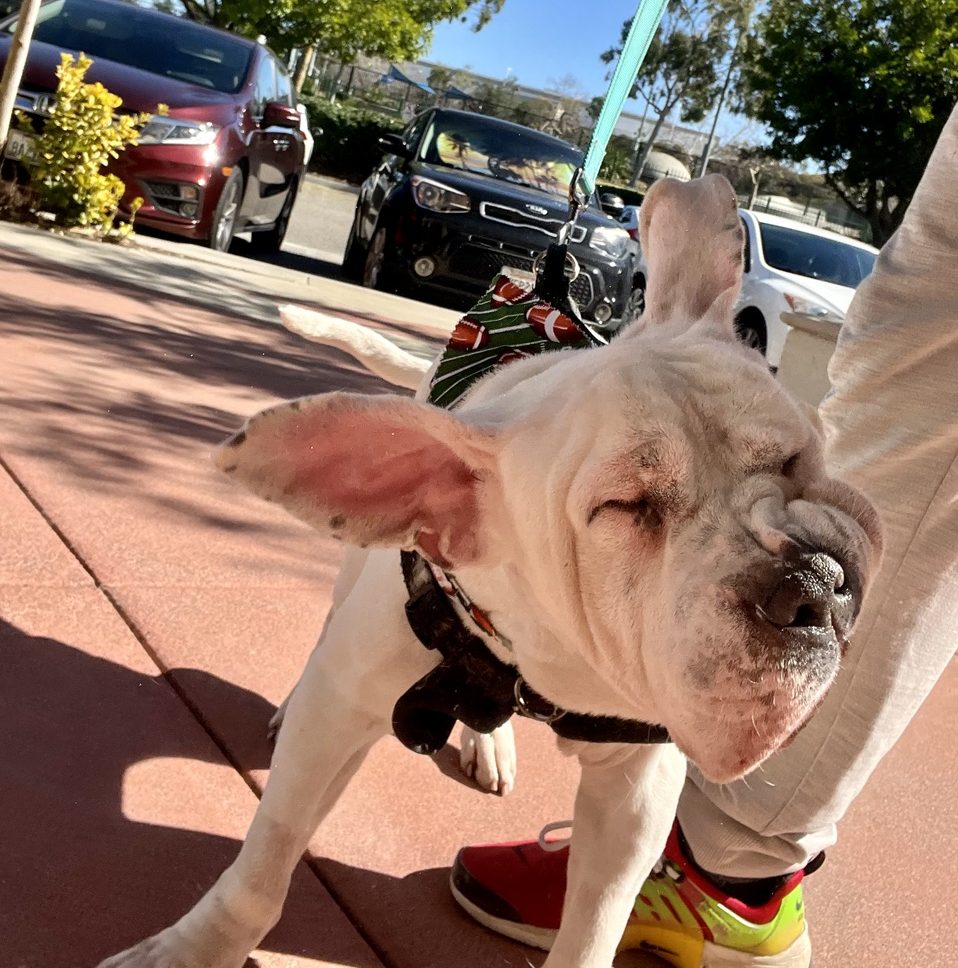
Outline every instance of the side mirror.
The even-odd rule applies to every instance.
[[[395,155],[404,158],[409,158],[412,153],[410,148],[401,136],[393,133],[388,133],[381,136],[378,140],[379,147],[387,154]]]
[[[600,205],[603,211],[611,217],[617,219],[621,216],[625,206],[624,200],[620,196],[610,193],[605,193],[600,196]]]
[[[288,105],[281,102],[269,102],[265,105],[261,127],[266,128],[274,127],[299,130],[301,125],[301,115],[297,108]]]

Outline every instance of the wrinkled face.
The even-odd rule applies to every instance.
[[[782,390],[757,356],[730,343],[681,335],[671,340],[649,333],[597,352],[592,371],[574,363],[549,375],[559,385],[579,384],[588,390],[589,406],[576,399],[557,406],[550,397],[516,433],[500,459],[509,478],[502,497],[510,523],[521,517],[532,527],[514,530],[515,582],[529,582],[521,597],[548,611],[556,625],[573,631],[569,646],[587,649],[589,664],[603,679],[614,701],[595,712],[648,716],[666,724],[679,747],[711,778],[722,782],[748,771],[793,735],[817,705],[836,674],[879,540],[875,514],[859,494],[825,476],[818,427]],[[559,681],[547,683],[553,695],[566,687]],[[545,602],[536,598],[540,588],[552,590]],[[595,413],[602,414],[600,433],[595,432]],[[526,507],[536,493],[539,508]],[[550,558],[543,548],[562,550]]]
[[[353,544],[414,548],[456,575],[513,641],[517,665],[532,687],[566,709],[664,723],[681,749],[713,780],[726,782],[747,772],[790,738],[820,702],[835,674],[881,542],[876,515],[861,495],[824,474],[818,428],[786,395],[758,356],[735,342],[731,317],[741,278],[742,231],[729,183],[711,175],[686,185],[663,180],[651,189],[640,212],[649,276],[644,318],[607,348],[533,358],[502,367],[478,385],[455,415],[402,397],[326,394],[263,411],[221,447],[215,458],[221,469],[319,529]]]

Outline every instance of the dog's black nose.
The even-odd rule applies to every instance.
[[[789,562],[763,601],[755,602],[759,615],[782,630],[803,628],[832,630],[837,618],[844,626],[850,597],[846,584],[845,572],[837,560],[824,553],[814,553]]]

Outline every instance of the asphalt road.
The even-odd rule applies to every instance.
[[[342,258],[355,206],[358,189],[340,182],[309,176],[299,192],[282,252],[268,259],[274,263],[320,276],[338,277]],[[250,251],[245,236],[239,236],[230,250],[235,254],[251,258],[263,259]]]

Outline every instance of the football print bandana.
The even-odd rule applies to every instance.
[[[451,335],[431,384],[429,401],[438,406],[451,409],[476,381],[497,366],[550,350],[589,348],[600,342],[582,325],[541,298],[530,284],[524,284],[504,275],[499,275],[473,308],[459,320]]]

